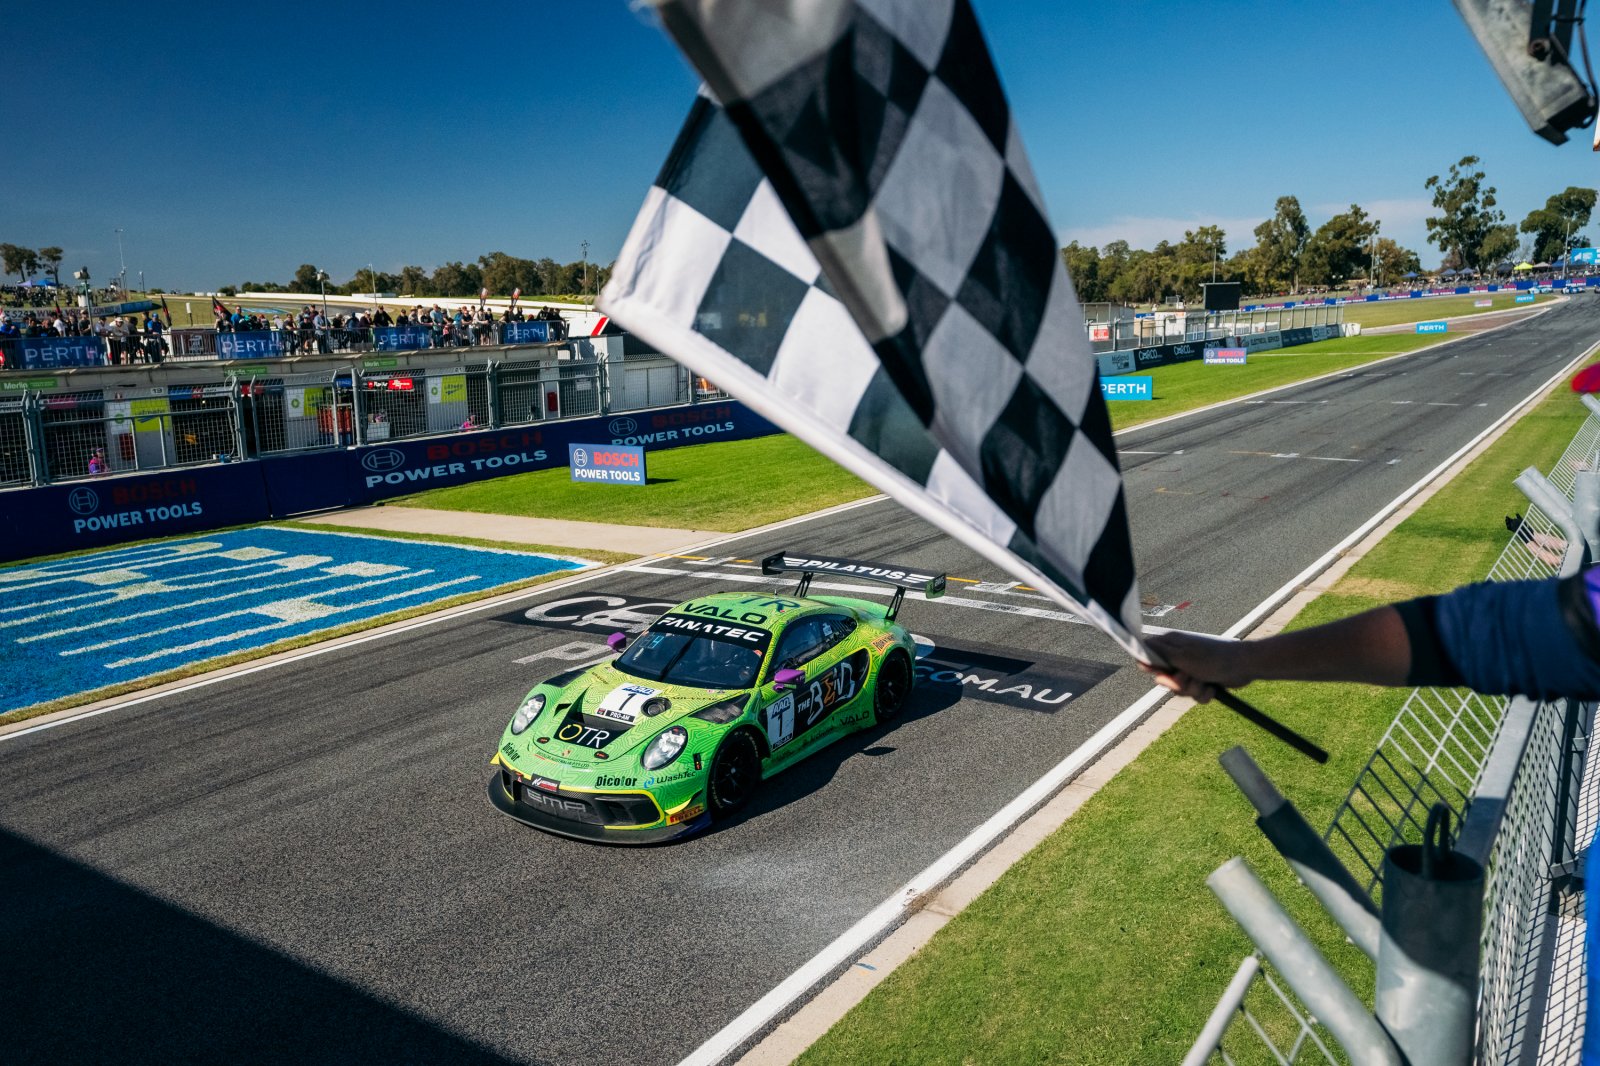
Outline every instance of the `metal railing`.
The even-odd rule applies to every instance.
[[[491,361],[443,367],[351,367],[310,372],[273,374],[270,367],[240,374],[183,367],[183,383],[122,392],[94,389],[69,392],[24,389],[0,395],[0,489],[310,451],[334,449],[409,438],[657,408],[726,398],[726,393],[663,357],[620,360]]]
[[[1444,804],[1462,825],[1458,851],[1483,866],[1484,889],[1476,1006],[1475,1061],[1484,1064],[1574,1062],[1582,1039],[1584,985],[1581,844],[1592,837],[1600,810],[1600,774],[1585,775],[1587,741],[1594,724],[1595,705],[1566,700],[1544,703],[1436,689],[1412,691],[1357,778],[1323,840],[1375,911],[1382,902],[1384,854],[1396,844],[1421,842],[1429,809]],[[1600,449],[1600,402],[1584,396],[1590,414],[1546,479],[1530,468],[1516,482],[1530,504],[1487,576],[1495,582],[1574,574],[1595,559],[1593,545],[1600,540],[1600,475],[1593,474]],[[1340,1061],[1334,1041],[1298,996],[1285,993],[1258,957],[1251,956],[1221,1000],[1184,1063]]]

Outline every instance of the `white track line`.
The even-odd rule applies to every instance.
[[[932,891],[1030,813],[1139,723],[1170,692],[1156,686],[1112,719],[1093,736],[1003,808],[863,918],[685,1058],[678,1066],[715,1066],[746,1043],[823,980],[848,963],[861,949],[891,929],[922,894]],[[1220,635],[1236,638],[1249,630],[1450,467],[1540,397],[1600,347],[1599,342],[1573,360],[1470,441]]]

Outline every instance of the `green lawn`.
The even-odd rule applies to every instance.
[[[799,1060],[806,1066],[852,1063],[1171,1063],[1182,1057],[1250,945],[1203,883],[1206,875],[1233,855],[1244,854],[1359,992],[1371,996],[1370,966],[1322,914],[1253,827],[1253,812],[1215,762],[1231,745],[1243,743],[1316,828],[1325,826],[1407,693],[1359,686],[1251,685],[1248,698],[1334,753],[1329,765],[1318,768],[1214,704],[1191,711],[876,989]],[[1483,577],[1507,538],[1501,517],[1526,505],[1510,482],[1528,464],[1547,471],[1586,415],[1573,396],[1559,388],[1461,476],[1421,508],[1294,621],[1295,627],[1319,623],[1400,598],[1440,591]]]
[[[872,495],[876,491],[794,437],[777,435],[745,441],[704,444],[650,452],[647,460],[648,484],[644,487],[573,482],[566,466],[418,494],[390,502],[432,508],[633,525],[734,532]]]
[[[1403,334],[1344,338],[1251,355],[1246,365],[1208,365],[1199,360],[1141,371],[1153,378],[1154,399],[1147,401],[1108,401],[1113,426],[1119,430],[1224,400],[1369,363],[1396,354],[1413,351],[1440,342],[1437,336]]]
[[[1513,297],[1523,294],[1503,291],[1498,293],[1424,298],[1344,305],[1344,321],[1360,323],[1364,328],[1504,311],[1512,309],[1533,307],[1547,302],[1553,297],[1549,294],[1536,294],[1534,303],[1516,304]],[[1492,300],[1492,306],[1487,308],[1474,307],[1474,302],[1481,299]]]

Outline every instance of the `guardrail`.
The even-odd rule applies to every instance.
[[[1310,944],[1285,932],[1294,924],[1251,932],[1259,948],[1287,968],[1278,970],[1258,954],[1245,960],[1189,1053],[1184,1066],[1214,1061],[1339,1062],[1337,1046],[1355,1061],[1381,1061],[1382,1049],[1359,1051],[1379,1021],[1387,1048],[1403,1050],[1411,1063],[1532,1063],[1576,1061],[1583,1034],[1584,932],[1580,845],[1593,835],[1600,806],[1600,774],[1585,774],[1587,740],[1594,726],[1595,705],[1566,700],[1544,703],[1432,689],[1411,692],[1319,842],[1275,835],[1266,810],[1258,824],[1376,968],[1378,1020],[1329,1007],[1338,978],[1312,971],[1295,951]],[[1531,467],[1515,480],[1530,506],[1487,576],[1495,582],[1575,574],[1600,554],[1600,401],[1584,396],[1589,415],[1546,479]],[[1423,841],[1430,810],[1443,805],[1462,825],[1456,851],[1483,870],[1482,902],[1430,908],[1422,921],[1401,922],[1402,893],[1385,900],[1385,856],[1396,845]],[[1392,937],[1436,934],[1453,925],[1482,932],[1455,938],[1479,943],[1475,974],[1451,1010],[1439,1008],[1452,986],[1433,972],[1397,972]],[[1239,859],[1213,874],[1213,886],[1225,900],[1245,898]],[[1252,801],[1259,798],[1261,780],[1237,771],[1241,752],[1224,759]],[[1414,997],[1399,1011],[1394,997],[1416,996],[1419,987],[1436,993],[1421,1008]]]
[[[490,361],[446,367],[376,369],[353,366],[310,373],[272,373],[271,369],[208,374],[191,365],[183,370],[188,380],[152,388],[63,391],[21,390],[0,395],[0,490],[294,453],[324,451],[439,434],[527,425],[553,420],[654,409],[725,399],[727,394],[669,360],[662,359]]]

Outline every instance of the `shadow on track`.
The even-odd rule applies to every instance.
[[[6,1062],[65,1062],[106,1053],[123,1063],[233,1062],[258,1063],[444,1062],[496,1066],[509,1060],[373,998],[358,989],[14,835],[0,829],[0,952],[0,988],[5,988],[3,1057]]]

